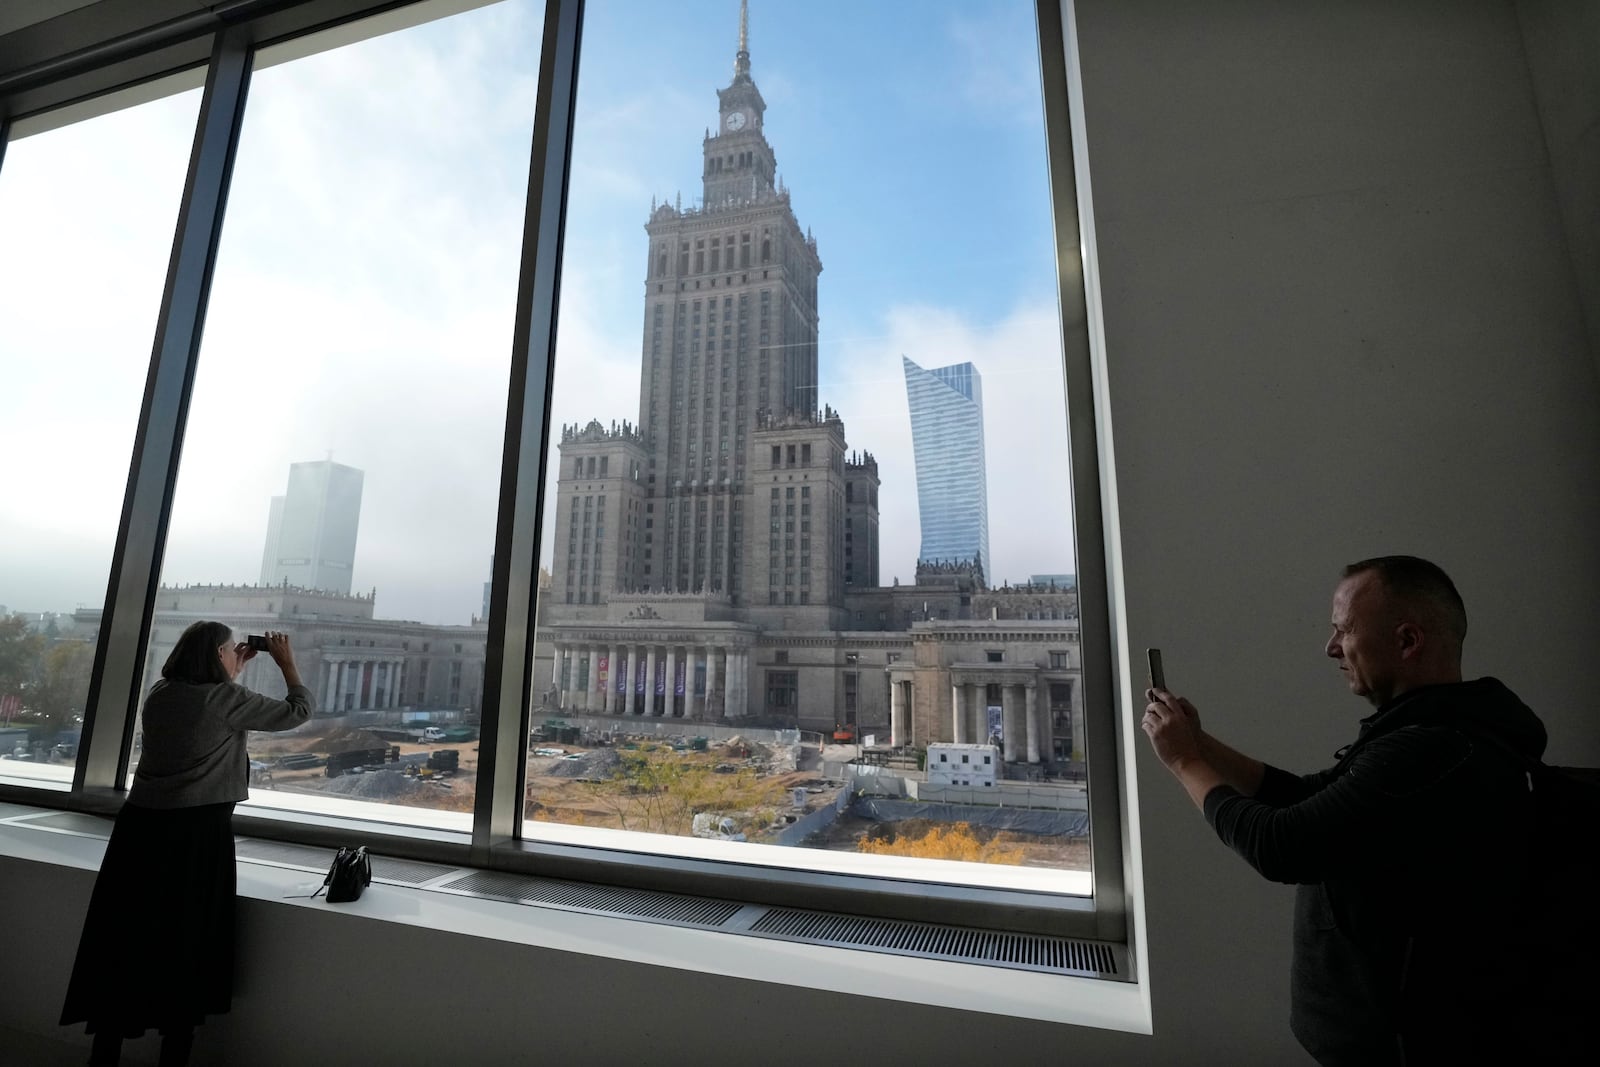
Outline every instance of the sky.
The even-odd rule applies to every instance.
[[[542,8],[529,0],[510,0],[286,63],[265,55],[253,78],[204,334],[162,577],[164,583],[250,583],[258,578],[270,497],[285,491],[289,463],[330,457],[366,472],[353,581],[385,617],[463,624],[478,610],[491,559]],[[1051,223],[1031,4],[1021,0],[820,0],[807,4],[752,0],[750,18],[751,72],[768,105],[764,127],[800,223],[818,239],[820,400],[841,412],[850,446],[880,461],[881,581],[913,579],[919,527],[901,354],[928,368],[972,360],[984,380],[993,581],[1075,571]],[[65,610],[102,602],[199,93],[192,90],[11,143],[0,173],[0,442],[23,461],[0,466],[0,604],[15,610]],[[586,10],[560,302],[552,441],[564,423],[637,419],[647,220],[652,197],[693,205],[700,192],[701,138],[717,121],[716,89],[729,84],[737,42],[738,0],[591,0]]]

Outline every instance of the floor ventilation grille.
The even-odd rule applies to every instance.
[[[1107,945],[1054,936],[997,932],[936,924],[849,916],[785,908],[772,908],[751,926],[749,933],[791,940],[867,949],[968,963],[976,963],[1101,978],[1119,978],[1116,957]]]
[[[518,903],[563,907],[669,923],[719,928],[740,911],[743,906],[732,902],[653,891],[610,887],[477,870],[433,888]]]

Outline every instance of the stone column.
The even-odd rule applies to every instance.
[[[563,678],[562,671],[573,669],[573,645],[556,645],[555,650],[555,707],[562,710],[566,705],[566,688],[571,685],[570,673]]]
[[[684,714],[686,718],[699,718],[703,713],[703,701],[698,704],[695,689],[696,677],[700,662],[704,654],[703,649],[697,646],[687,646],[686,651],[685,684],[685,697]]]
[[[655,707],[655,674],[657,652],[655,644],[647,645],[644,702],[641,714],[650,715],[657,714]]]
[[[598,646],[590,645],[588,649],[587,668],[587,675],[583,700],[579,703],[579,707],[587,711],[595,710],[597,702],[596,684],[598,676],[599,650]]]
[[[705,708],[708,717],[715,706],[712,700],[712,695],[715,691],[716,675],[716,666],[718,649],[714,646],[707,649],[706,660],[706,685]],[[724,710],[727,705],[724,700]]]
[[[967,708],[971,730],[971,741],[975,743],[983,743],[987,741],[988,732],[987,721],[986,688],[982,685],[968,684],[966,688],[968,692]]]
[[[962,694],[963,686],[957,683],[951,685],[952,709],[952,741],[959,745],[967,742],[962,703]]]
[[[567,652],[567,664],[568,676],[563,690],[562,705],[564,711],[575,712],[578,708],[580,665],[583,659],[582,645],[569,645]]]
[[[891,724],[890,746],[898,748],[905,743],[905,724],[906,712],[904,686],[903,682],[891,676],[890,706]]]
[[[339,661],[329,658],[327,664],[328,668],[322,698],[322,705],[324,713],[331,712],[334,708],[337,696],[339,672]]]
[[[1032,766],[1040,763],[1039,717],[1037,713],[1037,687],[1033,683],[1024,686],[1026,726],[1026,744],[1027,762]]]
[[[725,652],[725,668],[724,695],[725,715],[731,719],[741,718],[746,714],[747,708],[742,695],[744,683],[741,667],[742,653],[734,648],[730,647]]]
[[[677,645],[667,645],[664,675],[663,709],[662,714],[666,717],[674,717],[676,713],[675,700],[675,670],[677,659]]]
[[[1008,682],[1001,685],[1001,699],[1003,730],[1003,757],[1006,762],[1012,763],[1020,761],[1022,748],[1020,736],[1025,728],[1022,723],[1017,704],[1016,686]]]
[[[634,685],[638,658],[638,646],[631,645],[625,646],[626,656],[626,672],[624,681],[623,704],[623,715],[633,715],[635,711],[635,689]]]
[[[392,710],[401,704],[401,693],[404,681],[404,674],[405,660],[396,660],[394,667],[395,671],[395,683],[391,690],[391,697],[389,706]]]
[[[608,666],[604,697],[603,708],[606,715],[615,715],[617,683],[618,679],[619,647],[614,643],[608,647]]]
[[[568,673],[563,692],[561,703],[564,710],[576,710],[578,682],[582,657],[581,646],[569,645],[566,651],[566,668]]]
[[[737,697],[736,704],[738,714],[741,718],[750,716],[749,703],[750,649],[741,649],[738,653],[738,664],[735,676]]]

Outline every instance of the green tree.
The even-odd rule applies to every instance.
[[[37,714],[42,738],[47,741],[60,731],[74,727],[85,706],[93,664],[94,647],[86,641],[70,640],[56,643],[45,652],[40,677],[30,696],[30,708]]]
[[[38,660],[45,643],[42,637],[28,631],[26,619],[18,614],[0,618],[0,695],[21,694],[34,677],[39,665]]]

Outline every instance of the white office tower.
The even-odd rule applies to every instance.
[[[272,498],[261,578],[262,585],[281,584],[350,594],[364,474],[361,470],[328,460],[291,464],[287,494]]]

